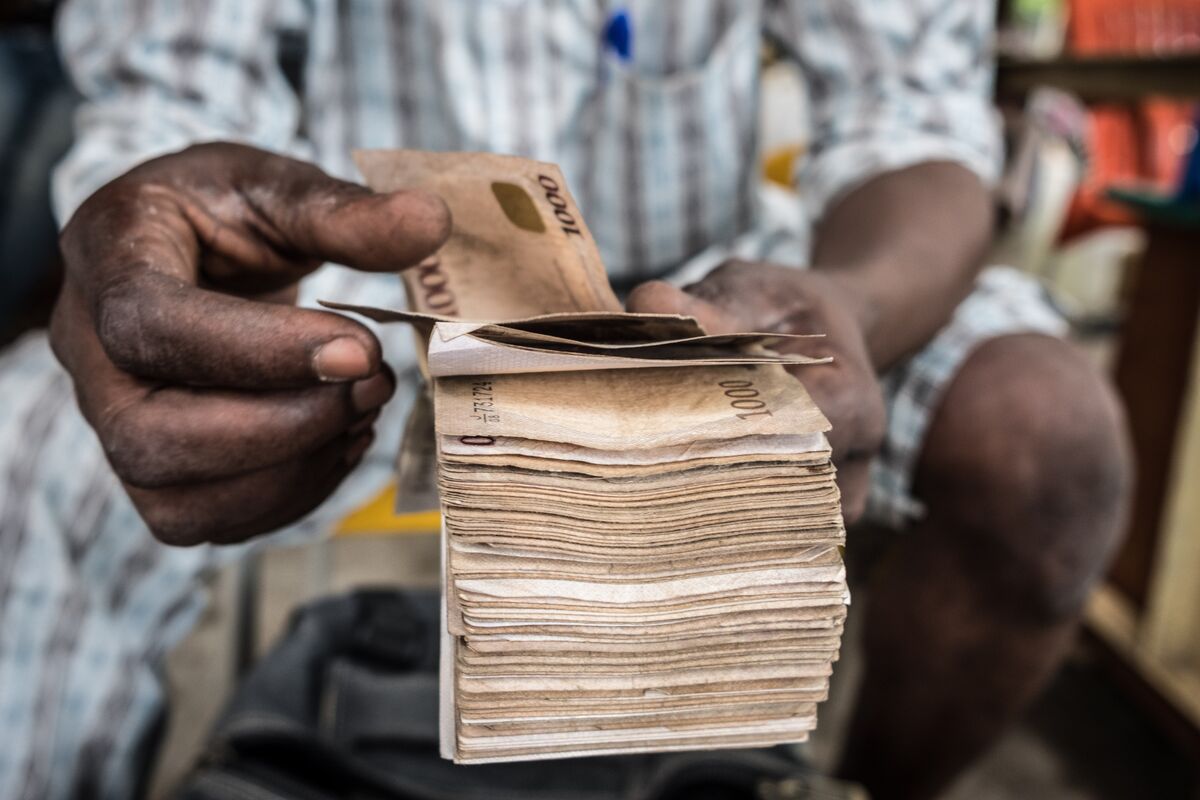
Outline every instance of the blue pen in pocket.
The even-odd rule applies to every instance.
[[[633,37],[631,18],[627,8],[619,8],[612,13],[607,22],[603,33],[604,45],[611,51],[623,62],[627,63],[632,59]]]

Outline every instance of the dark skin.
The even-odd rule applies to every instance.
[[[817,232],[813,271],[803,271],[776,265],[729,261],[684,291],[658,281],[635,288],[628,301],[629,310],[692,314],[713,332],[748,330],[827,334],[824,342],[795,345],[812,354],[833,356],[832,364],[796,372],[832,424],[831,438],[847,520],[858,520],[865,504],[869,463],[882,441],[886,416],[876,374],[920,347],[948,321],[955,307],[969,292],[992,230],[991,203],[977,178],[959,165],[927,163],[878,178],[848,195],[827,214]]]
[[[864,627],[866,670],[838,772],[863,783],[877,799],[935,797],[1015,720],[1059,664],[1073,636],[1087,591],[1101,575],[1122,529],[1130,482],[1129,454],[1120,407],[1109,386],[1071,346],[1050,337],[1025,333],[991,340],[969,355],[935,409],[916,469],[915,493],[928,510],[872,568]],[[819,226],[812,271],[741,262],[727,263],[684,291],[659,282],[641,286],[630,296],[630,310],[693,313],[714,331],[755,330],[828,334],[817,347],[833,364],[795,370],[834,427],[830,435],[847,521],[856,521],[864,508],[869,462],[883,440],[884,412],[877,374],[928,342],[970,290],[992,226],[990,201],[975,176],[953,164],[928,163],[880,176],[835,202]],[[858,537],[851,530],[848,559],[854,568]]]
[[[204,145],[145,163],[99,190],[76,213],[60,237],[67,277],[52,320],[50,343],[73,378],[80,407],[97,434],[113,467],[154,536],[167,543],[234,542],[277,529],[318,506],[358,462],[371,441],[373,421],[394,390],[394,380],[383,365],[379,343],[367,328],[339,314],[295,308],[296,282],[328,260],[361,269],[390,272],[416,263],[439,247],[449,233],[449,213],[439,198],[419,191],[377,195],[357,185],[334,180],[312,166],[238,145]]]
[[[297,520],[327,497],[363,455],[375,416],[394,388],[372,333],[349,318],[291,306],[297,280],[327,260],[367,270],[395,271],[435,251],[449,233],[449,215],[439,199],[416,191],[381,195],[330,178],[311,166],[239,146],[204,145],[147,163],[103,188],[80,208],[62,235],[68,277],[51,326],[54,350],[73,377],[81,407],[152,534],[171,544],[239,541]],[[1119,532],[1130,477],[1120,409],[1107,386],[1073,349],[1046,336],[1022,335],[993,339],[970,356],[937,405],[917,468],[916,493],[929,509],[874,570],[866,626],[866,677],[840,771],[866,784],[876,798],[932,798],[1006,728],[1052,672],[1073,632],[1083,598],[1103,568]],[[847,520],[856,520],[864,507],[870,463],[886,428],[878,373],[927,343],[969,291],[991,230],[990,203],[979,181],[958,165],[930,163],[880,176],[838,200],[821,222],[813,271],[748,262],[727,264],[684,292],[659,282],[643,285],[630,296],[631,310],[692,313],[711,329],[827,333],[814,347],[835,362],[798,372],[828,418]]]

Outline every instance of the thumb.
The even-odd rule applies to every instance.
[[[241,144],[216,142],[199,145],[145,163],[114,183],[145,181],[186,188],[184,209],[205,244],[237,264],[297,277],[297,268],[310,272],[314,264],[329,261],[368,271],[395,271],[418,263],[437,250],[450,235],[451,217],[443,199],[432,193],[415,189],[376,194],[362,185],[333,178],[313,164]]]
[[[290,250],[311,258],[338,263],[361,270],[393,272],[419,263],[442,246],[451,233],[451,215],[445,203],[438,195],[423,190],[403,190],[386,193],[375,193],[359,185],[330,177],[316,167],[298,162],[291,162],[298,168],[287,171],[270,204],[263,205]]]
[[[676,314],[694,317],[709,334],[741,333],[744,329],[737,318],[709,301],[702,299],[663,281],[649,281],[634,288],[626,302],[627,311],[637,313],[653,313]]]

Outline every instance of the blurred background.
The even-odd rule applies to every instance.
[[[1074,336],[1113,377],[1129,409],[1140,480],[1128,537],[1104,586],[1090,600],[1084,633],[1068,665],[1019,728],[954,789],[955,798],[1200,798],[1200,263],[1200,0],[1008,0],[1000,5],[996,97],[1008,140],[1008,165],[995,199],[1002,221],[991,263],[1009,263],[1039,276],[1072,323]],[[307,598],[377,582],[436,583],[435,519],[394,516],[387,494],[345,520],[333,540],[268,555],[211,579],[214,601],[201,628],[170,658],[174,713],[157,771],[157,785],[167,785],[190,760],[239,671],[276,638],[290,609]],[[5,0],[0,20],[0,346],[46,322],[59,279],[55,224],[49,205],[49,172],[71,142],[71,114],[78,101],[53,52],[53,0]],[[793,161],[804,153],[805,105],[795,68],[774,58],[769,42],[764,46],[763,177],[787,189]],[[820,762],[835,747],[844,698],[855,677],[852,640],[811,755]]]
[[[78,101],[57,60],[50,34],[55,3],[17,0],[0,5],[0,188],[0,297],[0,343],[7,343],[25,328],[43,323],[59,277],[55,244],[56,227],[50,212],[49,173],[56,161],[64,154],[71,141],[71,114]]]

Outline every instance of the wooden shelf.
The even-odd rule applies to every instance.
[[[1161,729],[1182,751],[1200,754],[1200,669],[1191,660],[1165,657],[1148,641],[1144,622],[1140,621],[1138,612],[1118,590],[1108,584],[1095,591],[1088,604],[1085,617],[1086,630],[1123,670],[1126,684],[1132,681],[1138,685],[1128,688]]]
[[[1018,98],[1039,87],[1048,86],[1071,92],[1089,102],[1116,102],[1137,100],[1150,96],[1164,96],[1185,99],[1200,99],[1200,52],[1158,57],[1136,56],[1072,57],[1041,60],[999,59],[997,74],[997,95],[1001,98]]]
[[[1200,754],[1200,628],[1196,618],[1200,598],[1200,493],[1195,490],[1200,484],[1200,326],[1194,323],[1197,312],[1191,305],[1192,334],[1177,328],[1160,329],[1166,340],[1187,339],[1191,348],[1174,352],[1171,364],[1161,361],[1142,374],[1148,383],[1156,370],[1176,382],[1163,397],[1180,396],[1172,414],[1143,392],[1131,397],[1128,390],[1142,388],[1141,380],[1129,372],[1125,384],[1131,422],[1141,434],[1141,444],[1155,439],[1171,445],[1166,462],[1155,471],[1156,458],[1141,463],[1140,489],[1157,488],[1144,510],[1156,512],[1143,518],[1142,534],[1154,534],[1133,550],[1138,557],[1131,562],[1144,573],[1129,582],[1127,573],[1114,572],[1115,578],[1094,594],[1086,611],[1087,627],[1120,668],[1115,674],[1133,679],[1125,683],[1167,733],[1190,752]],[[1197,237],[1184,238],[1178,232],[1167,250],[1183,252],[1173,268],[1177,277],[1192,277],[1192,289],[1173,283],[1142,297],[1153,321],[1163,319],[1163,310],[1173,295],[1196,297],[1200,289],[1189,259]],[[1150,278],[1152,269],[1172,269],[1172,265],[1146,260],[1140,278]],[[1155,415],[1175,418],[1169,426],[1153,429],[1164,419],[1146,420]],[[1159,358],[1169,356],[1152,341],[1143,340]],[[1142,357],[1129,351],[1135,361]]]

